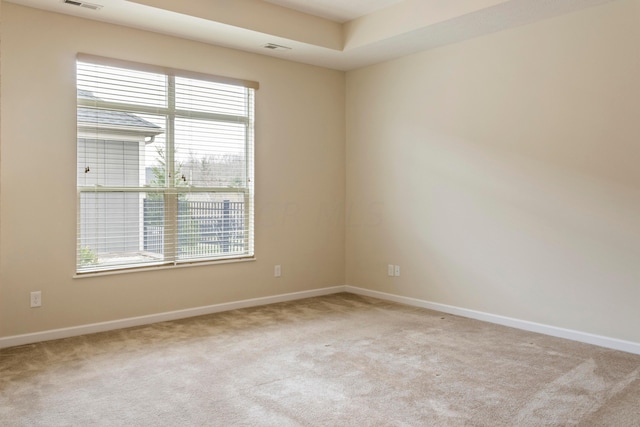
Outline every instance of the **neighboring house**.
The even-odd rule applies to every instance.
[[[85,164],[78,164],[77,176],[79,187],[139,187],[145,184],[145,145],[152,143],[157,135],[164,133],[164,129],[131,113],[79,107],[77,112],[78,116],[78,159],[85,159]],[[80,246],[99,254],[113,254],[140,251],[144,250],[144,238],[141,225],[144,219],[144,197],[138,193],[116,192],[83,192],[80,200],[82,216],[79,226],[81,239]],[[77,97],[87,99],[99,99],[89,91],[79,89]],[[126,165],[123,173],[122,164]],[[118,238],[109,239],[110,235]]]

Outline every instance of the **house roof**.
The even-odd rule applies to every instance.
[[[92,127],[98,127],[105,130],[116,130],[119,132],[126,132],[128,128],[132,133],[140,134],[141,133],[147,136],[154,136],[165,132],[162,128],[134,114],[121,111],[108,110],[79,107],[77,111],[78,126],[87,128]],[[78,89],[78,98],[100,100],[101,98],[97,97],[90,91]]]

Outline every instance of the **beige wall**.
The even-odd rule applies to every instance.
[[[347,284],[622,339],[640,342],[640,166],[640,0],[621,0],[601,7],[346,73],[346,113],[344,73],[284,61],[145,32],[33,10],[8,3],[2,4],[2,127],[0,143],[0,337],[336,285]],[[259,81],[256,135],[257,221],[255,262],[73,279],[75,250],[75,100],[74,57],[78,51]],[[43,308],[29,309],[29,291],[43,290]],[[386,264],[400,264],[402,277],[386,277]],[[274,263],[283,265],[283,278],[272,278]],[[346,211],[346,250],[342,218]]]
[[[252,298],[344,284],[344,228],[331,214],[344,211],[345,178],[344,151],[344,73],[76,18],[45,12],[4,3],[2,29],[2,100],[1,167],[0,337]],[[256,255],[258,261],[77,279],[73,279],[75,264],[76,204],[75,181],[75,56],[77,51],[258,81],[261,85],[256,97]],[[29,309],[29,291],[43,291],[43,308]],[[282,264],[283,277],[273,278],[273,264]]]
[[[350,214],[347,229],[347,284],[617,338],[640,342],[640,4],[638,0],[622,0],[569,15],[384,63],[347,73],[347,206]],[[401,277],[387,277],[387,264],[401,265]]]

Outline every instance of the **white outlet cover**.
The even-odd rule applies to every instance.
[[[396,277],[400,276],[400,266],[398,265],[396,265],[394,271],[395,269],[394,273]]]
[[[275,265],[274,270],[274,277],[281,277],[281,265]]]
[[[388,266],[388,276],[392,277],[393,275],[394,277],[394,265],[390,264]]]
[[[35,291],[30,293],[30,307],[40,307],[42,304],[42,298],[41,291]]]

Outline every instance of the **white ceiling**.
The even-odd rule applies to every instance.
[[[104,6],[98,11],[66,4],[61,0],[4,0],[9,2],[60,13],[162,33],[222,46],[340,70],[349,70],[429,49],[550,18],[616,0],[178,0],[86,0]],[[262,47],[269,42],[292,48],[287,50],[269,50]]]
[[[341,23],[344,23],[387,7],[403,0],[265,0],[265,1],[295,10],[324,18]]]

